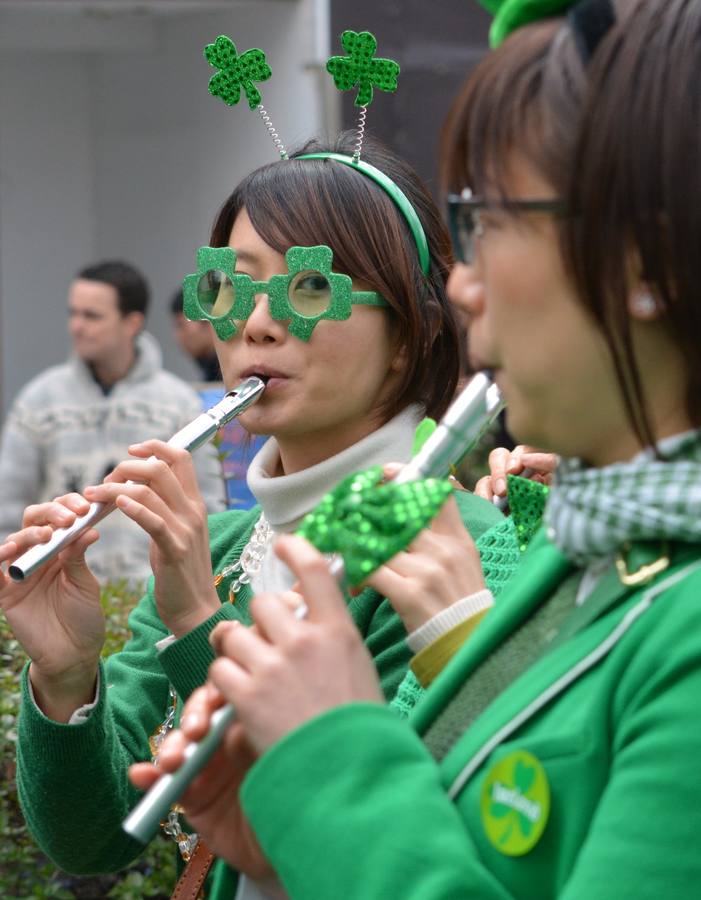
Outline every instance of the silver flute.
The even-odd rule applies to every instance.
[[[428,477],[443,477],[474,447],[504,407],[499,390],[485,373],[477,373],[454,401],[419,453],[404,467],[396,479],[397,484]],[[124,831],[142,843],[150,841],[174,804],[216,751],[227,729],[237,719],[233,705],[227,704],[213,712],[208,733],[198,742],[190,742],[184,752],[184,762],[176,772],[162,775],[123,822]],[[344,580],[343,561],[337,557],[329,565],[330,572],[341,584]],[[303,619],[308,609],[302,604],[295,609],[295,617]]]
[[[265,382],[257,377],[249,377],[225,395],[222,400],[198,416],[169,439],[168,445],[186,450],[191,452],[211,439],[220,427],[229,422],[258,400],[265,388]],[[20,556],[8,569],[10,577],[17,582],[22,581],[33,573],[89,528],[95,525],[116,508],[114,504],[93,502],[88,512],[76,519],[70,527],[55,529],[49,541],[35,546]]]

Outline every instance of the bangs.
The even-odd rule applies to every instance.
[[[460,193],[466,186],[479,195],[507,196],[510,165],[515,155],[525,160],[561,193],[566,187],[573,136],[571,132],[572,109],[578,107],[573,95],[578,92],[581,76],[581,67],[568,30],[562,28],[562,19],[552,19],[519,29],[477,66],[454,103],[444,127],[442,137],[442,183],[447,192]],[[563,56],[569,56],[572,62],[563,67]]]
[[[352,245],[358,238],[350,224],[354,217],[344,213],[355,207],[366,213],[374,207],[388,228],[394,226],[398,236],[397,220],[391,200],[373,191],[373,185],[365,178],[331,161],[319,160],[296,161],[293,156],[281,166],[277,163],[257,171],[241,186],[242,202],[256,230],[269,246],[283,254],[292,245],[309,246],[328,244],[333,249],[336,266],[353,277],[368,277],[368,271],[355,271],[355,266],[343,249]],[[373,235],[371,227],[369,237],[372,242]]]
[[[408,269],[416,268],[417,251],[407,225],[386,193],[366,177],[331,160],[315,159],[297,160],[292,156],[281,164],[278,160],[258,169],[242,181],[232,196],[227,225],[231,224],[240,210],[245,209],[257,234],[272,248],[283,255],[292,246],[329,246],[334,254],[333,269],[371,286],[384,295],[395,306],[400,304],[401,288],[392,284],[391,268],[398,254]],[[229,235],[217,234],[217,240],[227,244]],[[388,244],[394,249],[392,254],[387,253]],[[305,147],[299,153],[312,152]]]

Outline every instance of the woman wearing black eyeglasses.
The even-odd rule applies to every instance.
[[[701,95],[697,85],[701,52],[701,5],[695,0],[585,1],[568,18],[520,28],[476,69],[454,109],[445,144],[446,178],[457,195],[468,184],[475,195],[453,204],[474,270],[467,307],[473,361],[493,370],[508,402],[509,427],[519,439],[556,450],[563,458],[545,513],[545,527],[531,543],[515,580],[430,688],[408,725],[387,710],[320,556],[293,537],[280,542],[279,554],[295,566],[311,615],[307,622],[273,618],[280,599],[261,597],[255,611],[259,635],[223,626],[213,636],[221,657],[209,671],[213,684],[240,712],[221,763],[244,738],[262,756],[236,790],[269,866],[293,898],[452,898],[560,900],[695,898],[701,882],[701,727],[701,390],[698,354],[700,343],[701,222],[694,199],[701,195]],[[222,765],[203,774],[184,801],[197,825],[216,834],[215,795],[233,784]],[[201,735],[219,698],[214,686],[191,701],[187,737]],[[458,267],[449,286],[458,303],[464,273]],[[171,765],[176,765],[183,738],[174,738]]]

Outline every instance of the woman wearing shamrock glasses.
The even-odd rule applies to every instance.
[[[240,712],[226,749],[183,799],[188,812],[212,841],[224,817],[211,792],[235,787],[267,863],[293,898],[619,898],[696,898],[701,877],[697,838],[701,824],[701,641],[701,386],[697,354],[700,341],[701,224],[689,199],[701,194],[701,98],[696,85],[701,46],[701,5],[695,0],[644,0],[612,4],[589,0],[568,18],[520,28],[476,69],[456,106],[447,134],[446,171],[450,185],[472,184],[488,200],[473,265],[481,290],[466,292],[460,267],[449,286],[455,302],[468,305],[474,360],[493,367],[508,402],[508,423],[516,436],[562,453],[563,461],[546,508],[545,527],[533,540],[511,585],[430,689],[408,724],[385,709],[375,676],[318,553],[291,536],[280,542],[278,551],[296,569],[310,614],[306,623],[285,614],[277,596],[259,598],[255,614],[260,634],[220,625],[212,637],[221,656],[210,669],[213,684],[191,698],[184,726],[188,738],[201,736],[221,692]],[[243,735],[261,756],[242,782],[236,747]],[[572,215],[514,208],[513,202],[562,202]],[[184,737],[176,733],[162,755],[164,767],[177,767]],[[329,634],[345,634],[344,653],[328,659]],[[133,776],[144,785],[157,774],[140,768]],[[228,850],[240,860],[252,851],[239,843]],[[228,753],[239,776],[225,778]]]
[[[371,179],[334,159],[289,159],[263,167],[244,180],[224,203],[213,228],[211,246],[199,252],[197,273],[185,280],[185,313],[212,321],[224,383],[231,387],[255,374],[268,382],[261,399],[239,418],[249,432],[273,436],[251,463],[248,483],[261,506],[249,512],[226,512],[207,521],[188,454],[156,441],[130,448],[134,459],[120,464],[106,483],[84,490],[88,501],[113,502],[151,535],[154,580],[129,619],[133,636],[123,651],[100,663],[105,628],[96,585],[82,555],[98,534],[91,530],[21,585],[4,581],[0,601],[9,622],[33,662],[25,676],[18,749],[18,786],[27,821],[47,854],[66,870],[87,873],[121,868],[141,851],[121,830],[121,821],[139,797],[126,776],[129,763],[151,758],[150,736],[166,732],[172,687],[182,701],[203,681],[214,655],[207,638],[219,620],[250,622],[248,606],[253,591],[291,589],[294,577],[271,551],[273,534],[289,531],[345,476],[369,465],[410,458],[415,428],[425,413],[439,418],[452,398],[458,378],[459,334],[444,290],[450,244],[438,211],[408,166],[386,151],[367,142],[364,159],[391,178],[409,201],[424,244],[391,197]],[[411,656],[402,622],[385,599],[370,589],[348,600],[351,615],[375,663],[387,700],[395,695]],[[0,558],[10,560],[86,509],[86,498],[72,495],[26,511],[24,529],[3,545]],[[475,539],[502,516],[484,500],[464,492],[446,515],[462,518]],[[231,896],[234,874],[215,865],[213,896]],[[460,578],[470,581],[480,559],[467,544]],[[355,136],[342,136],[330,150],[351,157]],[[310,143],[307,153],[324,149]]]

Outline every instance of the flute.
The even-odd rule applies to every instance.
[[[451,405],[433,433],[416,456],[404,467],[395,480],[401,483],[428,477],[443,477],[475,446],[504,406],[499,390],[485,373],[477,373]],[[219,745],[227,728],[237,719],[233,705],[227,704],[213,712],[208,733],[198,742],[190,742],[184,752],[185,760],[176,772],[163,775],[150,789],[124,821],[122,827],[129,835],[145,844],[151,839],[170,809],[209,760]],[[341,584],[344,580],[344,568],[342,559],[336,557],[329,566],[330,572]],[[307,611],[306,606],[302,604],[295,609],[296,618],[305,618]]]
[[[240,414],[260,397],[265,388],[264,380],[250,376],[229,392],[216,404],[198,416],[170,438],[167,445],[187,450],[191,452],[214,436],[218,429]],[[10,577],[17,582],[24,580],[88,529],[103,519],[117,507],[111,503],[92,502],[88,512],[76,519],[70,527],[55,529],[49,541],[35,546],[20,556],[8,569]]]

